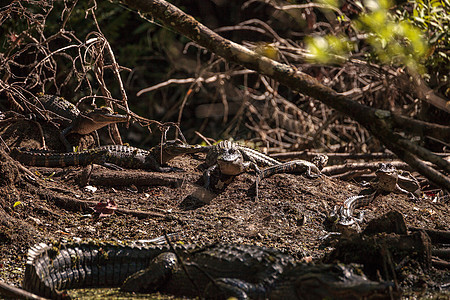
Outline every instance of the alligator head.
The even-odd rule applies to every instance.
[[[299,299],[389,299],[390,293],[393,293],[394,298],[398,297],[398,292],[393,291],[394,284],[390,282],[378,282],[369,280],[357,266],[337,264],[333,265],[305,265],[299,264],[288,272],[282,275],[282,280],[292,281],[292,286],[295,291],[291,296],[298,296]],[[270,296],[275,298],[278,292],[276,288]],[[284,289],[279,290],[285,295],[292,293]]]
[[[122,122],[127,122],[127,116],[115,113],[111,108],[107,107],[101,107],[84,114],[80,114],[78,118],[74,122],[72,125],[71,133],[88,134],[92,132],[110,124]]]
[[[222,174],[227,175],[237,175],[245,171],[247,167],[248,163],[245,163],[243,156],[239,149],[233,148],[223,148],[217,158],[217,163],[219,167]]]
[[[159,144],[151,149],[150,151],[155,159],[162,164],[165,164],[172,159],[177,156],[202,152],[204,147],[197,145],[191,145],[184,142],[179,139],[173,140],[167,140],[164,142]]]
[[[397,187],[398,177],[398,172],[396,168],[391,164],[380,163],[379,168],[375,173],[378,179],[378,187],[383,190],[388,192],[392,192],[396,191]]]
[[[317,154],[312,158],[311,162],[317,166],[319,170],[322,170],[327,164],[329,159],[327,155],[323,154]]]

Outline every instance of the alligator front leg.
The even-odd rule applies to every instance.
[[[408,190],[404,189],[397,183],[395,187],[395,191],[394,192],[398,193],[402,193],[407,194],[410,200],[417,201],[419,200],[417,196],[412,192]]]
[[[261,172],[258,166],[255,162],[249,161],[251,162],[244,162],[244,165],[243,163],[245,170],[245,172],[247,172],[251,170],[252,170],[257,174],[255,175],[259,175]]]
[[[174,271],[178,267],[178,262],[175,254],[171,252],[164,252],[159,255],[155,258],[153,260],[147,268],[139,271],[134,274],[129,276],[125,281],[121,287],[121,291],[130,292],[154,292],[156,291],[169,280]]]
[[[175,254],[171,252],[164,252],[154,258],[148,267],[133,274],[128,277],[120,288],[122,292],[150,293],[158,291],[179,294],[176,292],[182,285],[186,289],[187,282],[187,278],[183,274],[184,282],[174,282],[178,277],[175,275],[178,271],[184,274],[185,270],[181,269]],[[265,288],[257,284],[252,284],[239,279],[231,278],[216,278],[209,276],[204,278],[210,282],[205,286],[200,282],[204,281],[198,277],[198,273],[191,271],[201,269],[196,263],[185,262],[191,276],[189,280],[193,284],[189,285],[191,290],[188,294],[196,294],[207,299],[228,299],[232,298],[241,299],[248,299],[250,294],[254,298],[264,298],[265,292]],[[205,271],[201,270],[202,275]]]
[[[68,141],[66,137],[68,135],[72,128],[72,126],[69,126],[60,132],[60,137],[59,135],[60,141],[64,144],[64,148],[65,146],[67,152],[71,152],[73,151],[73,147],[72,146]]]
[[[215,164],[214,165],[206,169],[203,174],[204,187],[205,189],[209,188],[211,181],[211,174],[214,170],[218,168],[218,166],[219,165]]]

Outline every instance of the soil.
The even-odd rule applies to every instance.
[[[198,168],[204,159],[201,155],[179,157],[170,162],[171,166],[182,168],[184,172],[160,173],[132,170],[114,171],[95,165],[91,168],[70,167],[64,168],[46,168],[22,166],[9,157],[4,146],[0,154],[0,281],[20,287],[28,248],[34,244],[59,239],[79,238],[109,240],[125,240],[148,239],[175,232],[180,233],[182,242],[202,245],[217,242],[245,243],[273,247],[286,251],[302,261],[320,261],[333,248],[321,246],[323,238],[330,229],[325,222],[328,213],[346,198],[357,194],[361,189],[358,185],[325,176],[311,180],[301,175],[279,174],[263,180],[260,186],[258,202],[254,200],[254,174],[244,173],[234,178],[223,190],[215,192],[205,191],[202,186],[202,173]],[[450,211],[447,203],[435,202],[430,197],[414,203],[407,195],[390,194],[379,196],[365,211],[365,223],[392,210],[400,211],[409,226],[431,229],[450,230]],[[408,294],[416,298],[426,295],[447,297],[449,293],[440,294],[438,286],[448,287],[450,276],[448,270],[440,270],[432,267],[426,272],[411,268],[404,278],[398,278]],[[41,147],[42,136],[30,120],[3,124],[0,134],[9,147]],[[96,203],[111,200],[119,206],[113,213],[100,217],[93,210]],[[43,126],[45,140],[49,149],[62,149],[51,126]],[[89,186],[94,186],[97,190],[84,187],[89,177]]]

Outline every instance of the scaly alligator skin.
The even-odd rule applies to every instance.
[[[258,200],[258,190],[260,181],[275,174],[284,173],[304,173],[310,178],[315,178],[319,177],[321,173],[321,169],[326,165],[328,161],[328,157],[325,155],[318,155],[313,158],[313,162],[309,162],[304,160],[296,160],[290,161],[277,165],[272,166],[265,169],[259,173],[255,182],[255,200]]]
[[[63,126],[67,127],[65,134],[73,133],[84,134],[88,134],[109,124],[121,122],[125,122],[128,118],[124,115],[116,114],[108,107],[102,107],[86,113],[82,113],[76,106],[63,98],[55,95],[38,94],[39,101],[43,104],[44,108],[63,118]]]
[[[83,166],[88,165],[93,163],[102,164],[105,162],[105,157],[109,150],[99,148],[81,151],[82,152],[56,153],[39,150],[28,150],[15,148],[11,148],[10,156],[24,164],[32,166],[51,167],[59,167],[74,166],[78,165]]]
[[[81,113],[79,109],[73,104],[62,97],[40,93],[38,92],[37,97],[39,101],[44,107],[47,110],[62,118],[62,126],[69,126],[71,122],[77,118]]]
[[[354,210],[363,207],[367,206],[372,203],[375,198],[377,194],[377,190],[371,187],[363,190],[358,195],[349,197],[346,199],[341,207],[335,206],[329,217],[330,221],[334,222],[334,229],[338,231],[349,231],[353,230],[359,232],[360,228],[359,223],[363,222],[364,213],[362,211],[358,217],[353,217]]]
[[[269,295],[268,299],[299,299],[303,300],[332,299],[358,300],[363,299],[400,299],[400,291],[393,291],[394,284],[387,282],[377,282],[369,280],[367,278],[357,266],[338,264],[320,264],[316,265],[306,264],[298,264],[293,268],[288,270],[281,275],[278,280],[276,286]]]
[[[358,218],[353,216],[354,210],[363,207],[368,206],[381,193],[386,192],[405,193],[416,199],[415,193],[420,190],[420,186],[417,180],[412,175],[406,176],[400,175],[395,167],[391,164],[380,163],[379,167],[376,171],[377,181],[369,185],[372,185],[367,189],[362,190],[360,194],[356,196],[352,196],[346,199],[340,208],[336,207],[330,215],[330,220],[335,221],[338,226],[354,226],[357,232],[360,229],[358,223],[362,223],[364,215],[362,211]]]
[[[169,140],[162,144],[154,147],[148,151],[134,147],[119,145],[113,145],[103,146],[78,152],[60,153],[45,152],[38,150],[24,150],[13,148],[10,154],[13,158],[25,164],[35,166],[54,167],[77,166],[87,165],[93,163],[108,166],[117,166],[122,168],[141,169],[165,172],[174,170],[173,168],[160,166],[165,164],[174,157],[184,154],[197,152],[197,146],[188,145],[178,140]]]
[[[245,147],[230,141],[222,141],[212,146],[204,147],[202,152],[207,152],[205,163],[206,170],[204,176],[205,187],[209,187],[211,173],[217,168],[219,168],[221,174],[231,176],[239,175],[252,169],[259,174],[260,172],[258,166],[273,166],[282,164],[280,162],[255,150]]]
[[[378,190],[389,192],[400,193],[405,193],[409,195],[412,199],[416,200],[417,198],[414,193],[420,190],[420,186],[417,180],[410,173],[408,177],[400,174],[399,173],[395,166],[389,163],[380,163],[379,167],[375,173],[377,177],[378,181],[375,185]]]
[[[55,95],[47,95],[41,93],[37,95],[38,99],[46,109],[55,114],[62,120],[62,124],[65,128],[61,134],[61,140],[69,151],[71,150],[71,146],[66,139],[65,136],[71,133],[75,133],[85,135],[95,131],[110,124],[122,122],[127,122],[127,116],[114,113],[110,107],[101,107],[85,113],[80,112],[76,106],[63,98]]]
[[[387,296],[388,284],[368,281],[365,277],[357,275],[349,268],[340,265],[340,271],[328,272],[334,268],[328,265],[314,267],[295,263],[293,258],[274,249],[249,245],[227,244],[216,244],[200,248],[189,245],[175,245],[176,253],[182,260],[189,276],[179,264],[177,257],[167,245],[135,246],[128,246],[118,243],[98,243],[93,242],[56,245],[37,244],[29,250],[23,285],[24,289],[36,294],[54,299],[61,299],[67,296],[66,289],[93,287],[121,287],[122,291],[141,292],[160,292],[180,296],[226,299],[230,297],[241,299],[313,299],[307,295],[318,295],[331,299],[352,299],[346,291],[359,298],[375,294]]]
[[[223,141],[211,146],[203,147],[203,151],[208,153],[205,162],[208,168],[216,163],[219,158],[227,153],[231,155],[236,152],[238,152],[243,156],[244,161],[253,163],[259,166],[272,166],[281,164],[282,163],[262,153],[255,150],[238,144],[230,141]]]

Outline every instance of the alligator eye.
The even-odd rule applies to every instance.
[[[229,151],[229,154],[234,154],[235,153],[235,149],[229,149],[228,153]]]
[[[94,110],[107,114],[106,113],[114,114],[113,113],[115,112],[112,109],[112,108],[104,106],[101,107]]]

